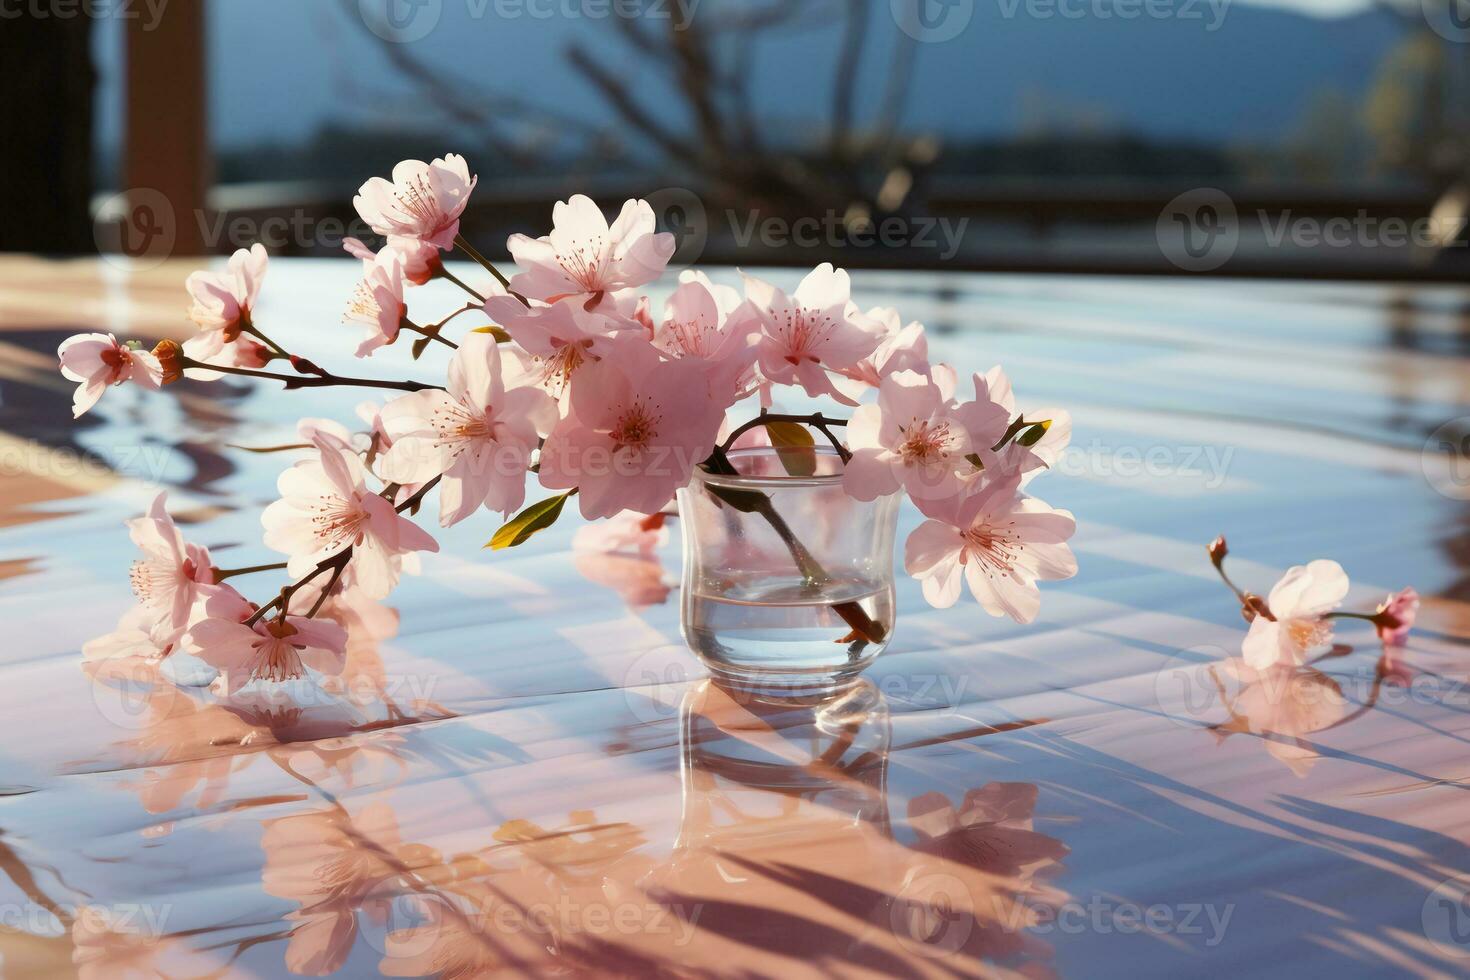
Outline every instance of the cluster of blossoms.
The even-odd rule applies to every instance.
[[[1420,596],[1411,586],[1386,597],[1371,614],[1340,611],[1339,607],[1350,589],[1349,578],[1338,562],[1321,558],[1289,569],[1265,597],[1238,588],[1225,572],[1224,563],[1229,551],[1224,536],[1219,536],[1207,548],[1212,564],[1241,603],[1242,613],[1250,627],[1241,647],[1244,664],[1255,671],[1298,667],[1332,651],[1335,619],[1356,619],[1371,623],[1385,647],[1403,646],[1416,620],[1420,605]]]
[[[516,544],[554,520],[572,496],[586,519],[610,518],[645,535],[663,531],[662,513],[698,467],[722,458],[730,410],[749,399],[758,425],[786,388],[856,407],[849,424],[822,415],[780,418],[846,427],[845,491],[861,501],[904,490],[927,518],[908,539],[904,564],[936,607],[953,605],[964,583],[987,612],[1029,623],[1039,610],[1038,581],[1071,577],[1073,517],[1025,493],[1026,485],[1066,447],[1070,419],[1056,409],[1018,413],[1008,380],[998,367],[963,384],[951,367],[930,361],[923,327],[886,308],[863,311],[851,300],[848,274],[825,263],[808,274],[792,294],[748,275],[739,291],[687,270],[661,309],[639,291],[662,276],[676,245],[643,200],[626,201],[613,223],[583,195],[556,204],[550,235],[508,239],[519,272],[507,279],[459,234],[460,217],[476,182],[463,158],[452,155],[426,163],[409,160],[363,185],[354,202],[360,216],[386,243],[377,253],[353,239],[346,248],[364,267],[343,319],[361,332],[356,355],[368,358],[412,333],[415,360],[434,343],[451,350],[444,384],[343,377],[291,353],[264,333],[255,310],[268,262],[262,246],[236,252],[222,273],[196,272],[187,281],[197,334],[182,344],[164,340],[150,353],[100,333],[70,338],[60,348],[62,372],[77,383],[76,415],[89,410],[109,385],[133,382],[147,387],[232,374],[280,381],[288,388],[354,385],[402,393],[361,409],[366,434],[326,420],[302,420],[301,432],[312,453],[279,476],[280,498],[263,511],[264,545],[287,556],[286,562],[246,569],[217,569],[204,550],[184,542],[159,501],[133,532],[146,556],[134,574],[141,604],[94,653],[164,655],[183,647],[219,668],[230,689],[254,679],[285,679],[340,663],[345,635],[330,617],[357,599],[380,600],[436,541],[409,518],[436,488],[439,525],[450,528],[483,508],[510,516],[524,507],[529,473],[554,496],[532,503],[497,532],[495,546]],[[433,324],[410,319],[407,297],[433,279],[452,283],[470,298],[461,310]],[[282,566],[294,580],[269,602],[255,606],[224,581],[234,575]],[[443,253],[457,248],[494,278],[472,286],[445,269]],[[452,340],[443,333],[451,319],[476,312],[491,321]]]

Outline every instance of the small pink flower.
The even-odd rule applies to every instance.
[[[912,532],[906,542],[905,569],[922,583],[925,598],[937,608],[949,608],[959,597],[961,577],[984,609],[993,616],[1008,615],[1018,623],[1030,623],[1039,611],[1040,598],[1036,581],[1067,579],[1076,573],[1077,562],[1066,542],[1075,531],[1075,520],[1069,511],[1053,509],[1041,501],[1018,492],[1019,477],[1012,475],[999,480],[981,477],[963,493],[941,501],[915,500],[929,518]]]
[[[826,262],[806,275],[791,298],[779,289],[754,277],[746,276],[746,301],[732,316],[741,329],[756,327],[764,333],[758,351],[763,378],[775,384],[799,385],[812,397],[829,395],[846,404],[856,403],[836,389],[827,372],[851,369],[874,352],[882,338],[877,328],[868,322],[851,302],[848,274]]]
[[[864,501],[895,492],[902,486],[913,499],[951,497],[961,492],[961,474],[972,470],[970,436],[960,416],[947,402],[938,387],[928,377],[910,370],[889,375],[880,385],[878,404],[858,407],[848,425],[847,436],[852,455],[844,470],[844,488],[850,496]]]
[[[1031,448],[1012,442],[998,455],[992,448],[1004,436],[1012,421],[1013,399],[1010,406],[998,402],[991,393],[989,376],[977,373],[973,375],[974,400],[957,405],[955,412],[968,433],[973,449],[985,469],[1025,473],[1044,465],[1041,459]]]
[[[442,266],[439,249],[435,246],[416,238],[394,235],[388,236],[383,251],[393,251],[401,258],[404,278],[413,285],[423,285],[432,279]],[[359,239],[348,237],[343,240],[343,249],[351,255],[362,260],[368,272],[380,253],[375,253]]]
[[[132,589],[142,605],[170,630],[187,627],[191,608],[214,582],[211,558],[207,548],[186,542],[166,510],[166,493],[160,493],[154,499],[147,515],[127,522],[132,540],[145,556],[132,564],[130,575]]]
[[[202,331],[190,356],[203,360],[214,358],[224,345],[236,342],[242,330],[251,327],[251,317],[267,270],[268,256],[263,245],[257,243],[248,249],[238,249],[230,257],[223,272],[195,271],[186,280],[185,287],[193,300],[189,315]]]
[[[916,321],[903,326],[896,310],[889,308],[876,308],[866,312],[867,319],[879,328],[880,341],[874,352],[850,367],[835,372],[840,376],[833,379],[833,383],[847,397],[855,401],[868,390],[878,388],[883,379],[896,372],[906,370],[925,375],[931,374],[926,337],[923,326]]]
[[[344,444],[323,434],[316,437],[317,458],[299,462],[282,474],[277,485],[283,498],[269,505],[262,515],[266,546],[288,555],[288,574],[301,579],[322,561],[352,546],[351,567],[361,588],[371,598],[385,598],[397,581],[401,560],[418,551],[437,552],[438,544],[417,525],[397,513],[389,501],[365,488],[366,469],[360,456]]]
[[[206,364],[257,369],[266,366],[271,359],[271,352],[264,346],[243,335],[231,342],[217,343],[218,334],[200,334],[186,340],[182,346],[182,352],[188,358]],[[198,381],[214,381],[224,376],[222,372],[209,370],[205,368],[187,368],[183,373],[186,378]]]
[[[713,284],[701,273],[687,271],[680,276],[680,284],[665,305],[663,321],[655,327],[652,339],[655,346],[672,357],[697,359],[709,367],[713,390],[729,393],[727,407],[754,390],[756,380],[755,363],[760,333],[731,322],[728,317],[740,304],[739,294],[732,288]]]
[[[655,232],[656,222],[651,206],[644,200],[627,200],[615,222],[609,226],[603,213],[590,198],[576,194],[567,201],[555,204],[551,234],[535,239],[519,234],[511,235],[506,244],[517,265],[524,270],[511,279],[511,290],[529,298],[549,302],[575,296],[590,309],[605,306],[611,293],[651,282],[661,275],[675,249],[674,235]]]
[[[107,387],[131,381],[149,389],[158,389],[162,379],[162,369],[156,357],[151,353],[119,343],[113,334],[90,333],[74,335],[62,342],[58,349],[61,373],[69,380],[80,383],[73,400],[74,417],[78,418],[95,405]]]
[[[1416,620],[1421,601],[1416,589],[1409,587],[1387,597],[1376,610],[1381,622],[1375,623],[1375,628],[1379,637],[1383,643],[1393,646],[1400,646],[1404,644]]]
[[[394,167],[391,182],[379,177],[372,178],[363,184],[353,202],[358,214],[378,234],[413,239],[439,249],[450,250],[459,230],[459,220],[478,179],[470,175],[465,158],[456,154],[449,154],[428,164],[418,160],[404,160]]]
[[[1267,605],[1273,618],[1258,614],[1252,621],[1242,649],[1246,665],[1256,670],[1264,670],[1276,665],[1293,666],[1303,664],[1310,656],[1330,649],[1333,633],[1332,621],[1323,617],[1339,605],[1349,590],[1349,580],[1339,563],[1329,560],[1315,560],[1304,566],[1292,566],[1275,585],[1267,598]]]
[[[515,298],[508,296],[491,296],[484,305],[484,312],[508,332],[520,347],[536,359],[531,372],[535,381],[556,396],[564,393],[574,373],[584,364],[600,356],[615,337],[640,334],[642,328],[634,321],[586,310],[574,300],[565,300],[548,305],[527,307]]]
[[[1047,421],[1046,431],[1029,448],[1013,443],[1007,450],[1007,455],[1014,457],[1009,466],[1023,473],[1023,485],[1036,475],[1041,468],[1055,466],[1062,453],[1070,443],[1072,426],[1070,413],[1057,407],[1042,407],[1024,411],[1025,418],[1035,422]],[[1017,404],[1010,380],[998,364],[983,375],[975,375],[976,402],[992,403],[1000,407],[1008,419],[1017,417]]]
[[[185,649],[221,672],[222,693],[230,695],[254,680],[283,681],[303,677],[307,668],[329,674],[339,673],[345,660],[347,632],[335,622],[289,615],[284,618],[264,618],[251,627],[233,618],[206,618],[191,627],[182,640]]]
[[[507,389],[502,378],[499,348],[491,335],[471,333],[464,338],[449,367],[448,390],[424,390],[392,400],[382,409],[382,423],[393,444],[378,461],[378,469],[385,479],[400,483],[420,483],[440,475],[440,524],[447,527],[464,519],[481,507],[507,514],[521,508],[531,454],[557,421],[557,403],[541,388],[524,386]]]
[[[690,478],[694,466],[710,454],[724,411],[711,399],[708,375],[702,366],[690,360],[663,361],[649,343],[632,337],[610,348],[607,357],[581,368],[572,387],[568,413],[557,425],[542,450],[540,476],[543,485],[552,489],[580,488],[578,500],[584,518],[608,517],[626,508],[649,514],[660,510]]]
[[[396,341],[406,310],[403,298],[404,282],[402,261],[397,252],[384,250],[367,269],[364,278],[358,283],[352,300],[343,316],[343,321],[357,324],[365,328],[366,336],[355,352],[358,357],[370,356],[374,351]]]

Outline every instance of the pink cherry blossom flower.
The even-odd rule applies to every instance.
[[[485,312],[508,332],[520,347],[536,361],[529,367],[533,380],[555,395],[564,393],[574,373],[584,364],[601,356],[615,337],[641,333],[641,327],[634,321],[601,313],[588,312],[574,300],[565,300],[548,305],[527,307],[513,296],[491,296],[484,305]]]
[[[739,294],[731,287],[714,285],[701,273],[687,271],[680,276],[681,282],[665,305],[663,321],[655,327],[652,339],[655,346],[672,357],[697,359],[707,365],[712,374],[712,389],[730,394],[730,404],[754,390],[756,380],[755,363],[760,335],[757,330],[741,329],[739,323],[732,324],[728,317],[740,304]]]
[[[74,417],[78,418],[95,405],[107,387],[131,381],[149,389],[158,389],[162,379],[162,369],[156,357],[151,353],[119,343],[113,334],[89,333],[74,335],[62,342],[58,349],[61,373],[69,380],[80,383],[73,400]]]
[[[371,598],[385,598],[397,581],[400,559],[416,551],[438,551],[436,541],[410,520],[398,514],[390,502],[365,488],[366,471],[361,457],[343,443],[320,434],[315,441],[318,458],[300,461],[281,475],[277,486],[283,498],[269,505],[262,515],[266,546],[288,555],[288,573],[297,578],[304,577],[323,560],[352,547],[351,567],[362,590]]]
[[[763,378],[775,384],[801,385],[812,398],[829,395],[846,404],[856,404],[834,386],[827,372],[851,369],[874,352],[882,338],[877,327],[867,321],[850,300],[850,285],[847,273],[824,262],[805,277],[791,298],[779,289],[754,277],[746,276],[746,301],[732,317],[743,330],[747,325],[758,326],[764,334],[758,348]]]
[[[887,376],[880,385],[878,404],[858,407],[848,425],[847,436],[852,455],[844,470],[844,490],[858,500],[871,500],[903,488],[915,499],[951,497],[961,492],[961,473],[975,469],[967,456],[971,451],[970,437],[960,416],[945,400],[939,388],[928,377],[913,371],[903,371]]]
[[[511,290],[529,298],[549,302],[574,296],[591,310],[605,305],[611,293],[651,282],[661,275],[675,249],[674,235],[655,232],[656,222],[651,206],[644,200],[628,200],[611,227],[594,201],[583,195],[574,195],[568,201],[555,204],[552,229],[550,235],[535,239],[519,234],[511,235],[506,244],[517,265],[524,270],[511,279]]]
[[[1332,620],[1323,617],[1339,605],[1349,589],[1349,579],[1340,565],[1332,560],[1315,560],[1304,566],[1292,566],[1273,587],[1266,601],[1271,617],[1256,615],[1242,646],[1245,663],[1254,670],[1263,670],[1277,664],[1295,666],[1304,663],[1310,656],[1330,649],[1333,635]]]
[[[973,400],[958,405],[954,411],[968,434],[975,454],[980,458],[982,467],[994,471],[998,470],[1025,473],[1042,465],[1041,459],[1030,448],[1012,441],[998,454],[992,449],[1005,435],[1012,421],[1012,408],[996,401],[992,395],[988,376],[977,373],[973,376],[975,396]]]
[[[550,489],[580,488],[579,505],[584,518],[607,517],[627,508],[649,514],[660,510],[690,478],[694,466],[710,453],[724,410],[711,399],[708,375],[702,366],[689,360],[664,361],[647,341],[631,338],[611,348],[607,357],[581,368],[571,391],[568,414],[557,424],[542,450],[540,475],[542,484]]]
[[[231,342],[219,343],[217,334],[200,334],[185,340],[182,346],[182,353],[190,359],[207,364],[258,369],[266,366],[272,358],[269,349],[243,335]],[[185,377],[198,381],[214,381],[224,376],[222,372],[209,370],[205,368],[187,368],[183,373]]]
[[[418,160],[404,160],[394,167],[391,182],[379,177],[372,178],[363,184],[353,202],[358,214],[377,234],[414,239],[439,249],[450,250],[459,230],[459,220],[478,178],[471,176],[465,158],[456,154],[449,154],[428,164]]]
[[[1036,581],[1067,579],[1076,573],[1077,562],[1066,542],[1076,529],[1073,515],[1018,492],[1019,477],[1013,475],[1000,479],[980,478],[964,493],[940,501],[915,500],[929,518],[911,533],[906,542],[905,569],[921,581],[925,598],[938,609],[952,606],[959,596],[961,576],[985,611],[994,616],[1008,615],[1018,623],[1031,623],[1039,609],[1040,599]]]
[[[1025,410],[1025,418],[1035,422],[1048,422],[1045,432],[1029,447],[1014,444],[1006,449],[1013,458],[1011,465],[1023,473],[1023,485],[1036,475],[1040,468],[1055,466],[1062,453],[1070,443],[1072,428],[1071,416],[1067,411],[1052,406]],[[1009,419],[1017,416],[1017,404],[1010,380],[1001,367],[997,364],[982,376],[976,376],[976,402],[989,402],[999,406]],[[983,379],[984,391],[980,390]]]
[[[126,522],[132,539],[144,555],[132,564],[130,576],[133,591],[143,606],[152,612],[160,623],[173,630],[187,626],[191,608],[215,581],[210,554],[206,548],[186,542],[166,510],[166,492],[155,497],[146,516]]]
[[[404,282],[402,261],[397,252],[384,250],[367,269],[364,278],[358,283],[353,297],[343,317],[343,321],[357,324],[365,328],[366,336],[355,352],[359,358],[369,356],[377,349],[396,341],[407,308],[403,299]]]
[[[1387,597],[1377,610],[1377,615],[1393,622],[1383,621],[1374,625],[1379,637],[1384,644],[1392,646],[1400,646],[1404,644],[1416,620],[1421,602],[1420,597],[1415,589],[1409,587]]]
[[[383,426],[392,439],[392,447],[379,459],[378,468],[385,479],[395,482],[422,482],[440,474],[440,524],[447,527],[471,515],[481,507],[510,514],[523,503],[531,453],[557,422],[557,404],[543,389],[525,386],[506,389],[502,378],[500,353],[493,336],[473,333],[466,336],[450,364],[447,391],[432,389],[410,394],[389,402],[382,411]]]
[[[423,285],[432,279],[442,266],[439,248],[419,239],[405,236],[389,235],[383,251],[394,251],[402,261],[404,279],[415,285]],[[364,261],[365,272],[369,270],[380,253],[375,253],[359,239],[348,237],[343,240],[343,248],[349,254]]]
[[[186,280],[185,287],[193,300],[188,316],[199,326],[201,332],[190,356],[206,361],[218,355],[222,347],[239,339],[241,331],[250,328],[252,314],[267,270],[268,256],[263,245],[257,243],[248,249],[240,248],[231,255],[223,272],[195,271]]]
[[[878,328],[880,340],[874,352],[850,367],[838,371],[832,382],[844,396],[856,402],[867,390],[878,388],[884,378],[895,372],[907,370],[930,376],[931,368],[928,358],[927,338],[922,325],[917,320],[903,326],[897,311],[891,308],[874,308],[866,313],[866,318]]]
[[[345,659],[347,632],[333,621],[289,615],[283,618],[264,618],[250,627],[233,618],[211,617],[194,624],[184,636],[182,643],[187,651],[221,672],[219,683],[224,695],[232,695],[253,680],[282,681],[303,677],[308,667],[321,673],[335,674],[340,672]]]

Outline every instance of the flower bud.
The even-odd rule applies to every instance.
[[[1219,568],[1228,554],[1228,550],[1226,541],[1223,535],[1218,535],[1207,547],[1210,558],[1215,567]]]
[[[168,384],[179,380],[183,375],[183,363],[184,357],[183,348],[175,341],[166,339],[161,341],[153,348],[152,352],[162,368],[161,384]]]
[[[298,373],[325,376],[326,372],[322,369],[306,358],[295,355],[290,355],[289,360],[290,364]]]
[[[1251,622],[1258,616],[1262,616],[1271,621],[1275,621],[1276,617],[1271,612],[1265,599],[1254,593],[1246,592],[1243,596],[1242,615],[1247,622]]]

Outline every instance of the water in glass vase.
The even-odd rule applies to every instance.
[[[848,682],[884,648],[893,623],[894,595],[892,585],[860,579],[844,579],[816,587],[802,579],[764,576],[746,581],[723,581],[692,589],[684,596],[684,627],[686,641],[715,674],[756,689],[789,694],[827,692]],[[880,624],[882,642],[852,638],[854,621]]]

